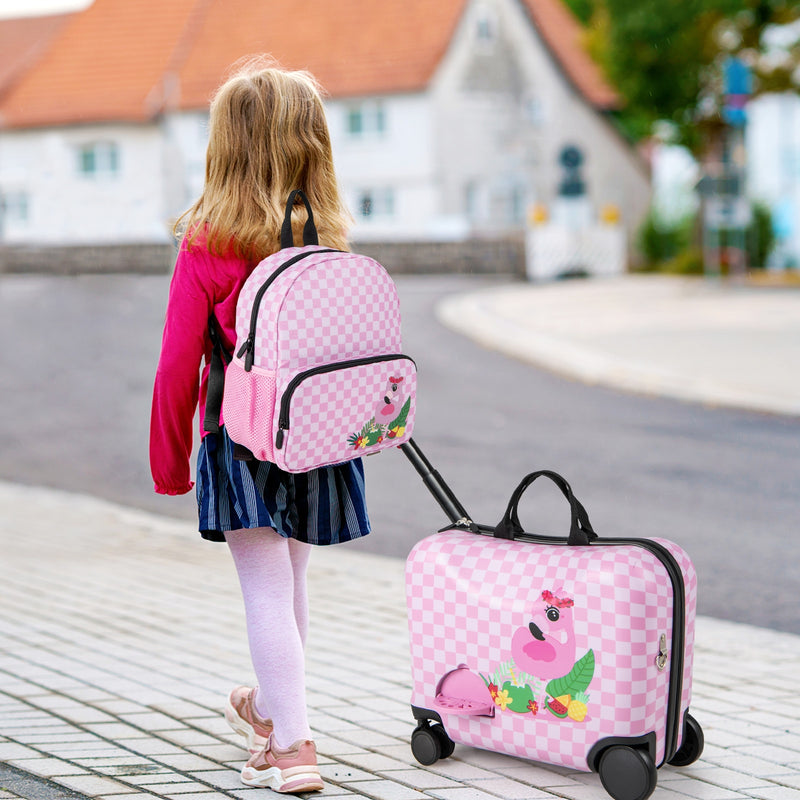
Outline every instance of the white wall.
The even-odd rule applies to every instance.
[[[363,241],[385,239],[397,241],[435,237],[438,209],[432,178],[435,169],[432,144],[430,102],[426,95],[408,95],[327,100],[325,105],[337,175],[344,198],[355,220],[350,238]],[[208,114],[204,112],[184,112],[170,115],[163,123],[166,203],[167,214],[173,219],[197,198],[203,186],[208,129]],[[382,132],[366,131],[359,135],[349,134],[347,122],[349,110],[361,107],[364,103],[382,106],[385,127]],[[393,200],[392,213],[387,214],[377,207],[369,218],[360,213],[360,198],[366,191],[378,196],[390,192]]]
[[[440,212],[433,183],[435,167],[433,147],[430,101],[425,94],[327,100],[326,109],[337,175],[346,202],[356,222],[350,238],[364,241],[377,239],[404,240],[435,237]],[[348,113],[364,104],[373,109],[380,104],[384,121],[384,131],[367,130],[359,134],[348,132]],[[368,218],[361,214],[360,199],[365,192],[373,192],[378,200],[389,193],[392,199],[390,213],[379,203]]]
[[[584,173],[593,207],[616,202],[630,231],[646,209],[649,190],[647,178],[633,154],[566,81],[536,37],[517,0],[470,0],[452,43],[427,91],[415,94],[329,100],[326,104],[336,167],[344,196],[356,221],[353,240],[437,240],[462,238],[472,232],[489,234],[522,229],[530,203],[553,204],[561,172],[555,160],[564,144],[578,144],[588,157]],[[112,124],[23,131],[0,131],[0,189],[10,201],[0,235],[7,242],[76,243],[168,241],[172,222],[199,194],[203,185],[208,116],[206,110],[171,114],[148,125]],[[82,175],[78,167],[78,147],[96,141],[117,142],[120,166],[115,174]],[[348,114],[362,103],[382,108],[383,130],[366,130],[358,136],[348,130]],[[370,216],[362,214],[361,197],[370,192],[376,200]],[[19,197],[28,196],[27,220],[21,218]],[[476,34],[482,22],[489,37]]]
[[[203,188],[205,173],[205,163],[208,138],[208,112],[204,111],[171,113],[161,122],[161,131],[163,135],[163,150],[162,155],[165,180],[164,187],[165,192],[164,206],[167,215],[172,221],[189,207],[199,196]]]
[[[453,220],[458,219],[465,232],[490,233],[523,228],[526,207],[536,199],[535,179],[543,133],[534,106],[528,101],[532,98],[514,42],[510,38],[505,3],[492,0],[481,0],[469,4],[459,24],[451,46],[438,71],[432,87],[433,103],[436,110],[436,138],[437,178],[444,208]]]
[[[793,94],[762,95],[747,106],[748,122],[746,130],[748,195],[766,203],[771,209],[776,222],[790,234],[779,242],[771,262],[776,267],[792,266],[800,268],[800,97]]]
[[[581,171],[595,215],[607,203],[619,207],[630,239],[647,209],[650,192],[648,170],[633,150],[569,83],[537,36],[521,5],[513,0],[471,0],[434,83],[434,105],[437,115],[437,156],[440,166],[439,175],[446,203],[477,233],[520,228],[519,205],[545,204],[552,212],[563,171],[557,161],[560,152],[565,145],[578,145],[586,159]],[[491,36],[479,35],[489,29]]]
[[[159,242],[168,240],[167,218],[164,202],[164,177],[162,171],[162,139],[156,125],[95,125],[24,131],[5,131],[0,134],[0,190],[6,198],[27,195],[27,220],[12,212],[3,214],[2,240],[11,243],[64,244],[118,242]],[[115,144],[118,152],[117,170],[93,175],[81,174],[79,149],[97,142]]]

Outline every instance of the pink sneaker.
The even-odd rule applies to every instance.
[[[298,740],[290,748],[284,749],[278,748],[271,736],[265,749],[250,758],[241,772],[241,779],[243,783],[250,786],[270,788],[279,793],[301,793],[320,790],[324,787],[317,764],[315,744],[310,740]]]
[[[263,719],[257,712],[254,705],[255,689],[245,686],[239,686],[231,691],[225,710],[225,718],[232,729],[237,733],[245,737],[247,741],[247,748],[252,755],[264,749],[273,729],[272,721]]]

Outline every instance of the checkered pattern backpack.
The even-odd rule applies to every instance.
[[[304,472],[403,444],[411,437],[415,414],[416,372],[415,361],[401,353],[399,301],[394,283],[382,265],[369,257],[319,246],[311,206],[302,191],[293,191],[289,197],[281,233],[281,249],[262,261],[247,279],[238,298],[236,313],[236,348],[225,373],[221,407],[227,432],[237,446],[235,456],[272,462],[287,472]],[[220,343],[211,325],[217,364],[210,379],[205,430],[218,428],[212,397],[218,394],[222,368]],[[308,215],[303,232],[303,247],[294,247],[290,214],[297,198],[305,204]]]

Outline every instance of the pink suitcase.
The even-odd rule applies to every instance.
[[[418,725],[412,736],[412,753],[426,766],[450,755],[457,743],[599,774],[603,786],[615,800],[643,800],[656,789],[656,768],[666,762],[682,767],[695,761],[703,750],[703,732],[689,712],[697,579],[690,559],[678,545],[663,539],[617,539],[596,537],[585,510],[562,477],[546,470],[529,474],[514,492],[502,521],[494,528],[475,525],[412,441],[402,447],[455,524],[419,542],[408,556],[406,578],[413,686],[412,711]],[[556,482],[571,506],[570,536],[559,538],[524,533],[516,510],[525,488],[542,475]]]

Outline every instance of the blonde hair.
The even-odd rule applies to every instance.
[[[175,234],[185,234],[189,248],[200,238],[207,250],[220,255],[231,253],[255,262],[280,249],[280,230],[289,193],[300,188],[310,200],[321,244],[339,249],[347,249],[346,232],[352,220],[340,197],[334,170],[329,133],[319,87],[313,76],[303,71],[286,71],[260,57],[246,62],[218,89],[211,103],[205,182],[201,197],[176,221]],[[295,240],[298,244],[306,214],[303,206],[296,206],[292,216]]]

